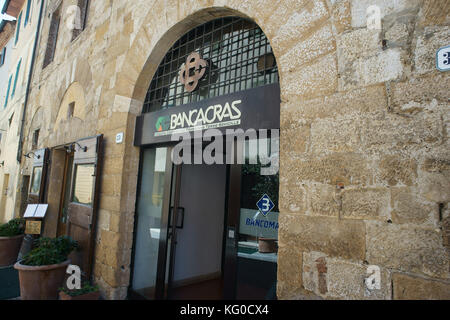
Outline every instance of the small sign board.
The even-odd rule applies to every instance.
[[[41,233],[42,222],[40,221],[35,221],[27,220],[26,223],[25,234],[36,235],[40,235]]]
[[[267,194],[264,194],[261,198],[256,204],[260,212],[265,216],[272,210],[275,206],[271,199],[270,198]]]
[[[43,219],[45,216],[46,212],[48,208],[48,204],[39,204],[37,207],[36,212],[35,210],[34,218],[39,218]]]
[[[270,213],[265,216],[258,210],[251,209],[241,208],[240,213],[240,218],[239,233],[253,236],[274,239],[278,239],[278,233],[279,225],[278,221],[279,213],[272,210]]]
[[[449,71],[450,69],[450,46],[439,48],[436,55],[436,66],[439,71]]]
[[[121,144],[123,141],[124,134],[125,133],[121,132],[117,134],[116,135],[116,144]]]
[[[24,218],[33,218],[38,205],[36,204],[29,204],[26,209],[26,210],[24,214]]]
[[[24,216],[25,219],[30,218],[36,218],[43,219],[45,216],[46,212],[48,208],[48,204],[29,204],[26,209]]]

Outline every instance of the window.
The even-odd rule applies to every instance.
[[[145,99],[143,112],[151,112],[170,107],[195,102],[214,97],[224,95],[278,82],[278,75],[276,63],[270,44],[263,32],[254,22],[238,17],[227,17],[213,20],[197,27],[182,36],[169,50],[159,66],[152,80]],[[205,74],[198,84],[198,88],[193,91],[189,92],[179,80],[181,66],[185,63],[188,56],[194,51],[200,54],[201,58],[207,62]]]
[[[94,177],[95,169],[95,164],[81,164],[76,166],[75,171],[75,179],[73,189],[72,202],[87,205],[92,205],[92,199],[94,183],[95,175]]]
[[[4,65],[5,61],[6,53],[6,47],[5,47],[1,50],[0,55],[0,67]]]
[[[17,28],[16,32],[15,43],[16,45],[19,39],[20,29],[22,16],[22,12],[21,11],[17,20],[17,25],[16,30]]]
[[[67,119],[69,119],[73,117],[75,106],[75,102],[71,102],[68,107]]]
[[[80,22],[79,28],[76,28],[73,30],[72,41],[77,38],[80,33],[85,29],[86,24],[88,7],[89,3],[89,0],[78,0],[78,7],[80,10],[79,14]]]
[[[12,91],[11,96],[12,97],[14,96],[17,83],[19,75],[19,73],[21,65],[22,59],[20,59],[16,68],[16,74],[14,82]]]
[[[43,68],[44,68],[48,65],[53,61],[56,48],[57,39],[58,35],[60,20],[60,8],[58,8],[52,15],[47,44],[47,46],[44,59]]]
[[[27,5],[25,17],[24,26],[26,26],[29,20],[30,15],[30,11],[32,2],[32,0],[28,0],[27,3]]]
[[[42,167],[34,167],[33,172],[33,176],[30,191],[31,194],[39,194],[42,176]]]
[[[40,129],[36,129],[33,133],[32,145],[32,149],[34,150],[37,149],[38,144],[39,140],[39,135]]]
[[[12,75],[10,75],[7,88],[6,95],[5,99],[4,108],[6,108],[8,102],[9,96],[11,85],[12,79]]]

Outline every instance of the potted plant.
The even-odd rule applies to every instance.
[[[88,282],[85,282],[81,288],[79,289],[75,289],[71,290],[66,287],[64,287],[60,288],[60,290],[59,294],[60,300],[99,300],[100,296],[100,294],[99,289],[97,285],[92,285]]]
[[[258,240],[258,251],[261,253],[276,253],[278,249],[277,244],[277,239],[273,239],[261,237],[259,237]]]
[[[18,254],[21,247],[22,241],[24,237],[25,221],[24,219],[18,218],[11,220],[7,223],[0,225],[0,267],[9,266],[13,264],[17,261]]]
[[[57,238],[41,238],[37,240],[37,246],[27,254],[25,255],[23,259],[15,264],[14,268],[19,271],[19,277],[21,297],[22,300],[56,300],[58,297],[58,289],[63,283],[67,267],[71,263],[67,256],[78,247],[77,242],[66,236],[62,236]]]

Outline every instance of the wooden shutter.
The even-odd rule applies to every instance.
[[[71,263],[79,266],[86,278],[90,277],[92,269],[92,259],[94,251],[96,220],[97,213],[101,163],[102,155],[102,146],[103,135],[84,139],[78,141],[73,146],[75,151],[69,204],[68,207],[68,213],[67,234],[79,243],[79,250],[71,254]]]
[[[31,4],[32,0],[28,0],[27,3],[26,13],[25,17],[24,26],[26,26],[29,20],[30,14]]]
[[[17,45],[17,43],[19,39],[20,29],[22,16],[22,12],[21,11],[17,20],[16,29],[15,45],[16,43]]]
[[[17,65],[16,69],[16,73],[14,82],[12,90],[11,96],[12,98],[15,94],[15,92],[18,80],[20,68],[21,66],[22,59],[20,59]]]
[[[81,29],[74,29],[73,31],[72,40],[73,40],[84,30],[86,26],[87,14],[89,2],[89,0],[78,0],[78,6],[80,9],[80,17]]]
[[[49,149],[40,149],[30,154],[33,156],[33,165],[31,175],[31,182],[29,187],[28,200],[27,202],[30,204],[41,203],[45,203],[45,192],[48,168]],[[36,179],[40,179],[40,181],[36,181]]]
[[[49,36],[47,42],[47,46],[44,59],[43,68],[44,68],[53,61],[55,52],[58,34],[60,21],[60,17],[59,10],[55,12],[52,15],[51,23],[49,31]]]
[[[8,107],[7,106],[10,92],[12,80],[12,75],[10,75],[8,83],[8,85],[5,99],[4,108]]]
[[[3,66],[5,62],[6,52],[6,45],[2,50],[1,56],[0,59],[0,66]]]

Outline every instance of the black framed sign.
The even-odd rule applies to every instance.
[[[189,104],[172,107],[142,115],[137,118],[134,145],[139,146],[171,142],[172,134],[179,134],[210,129],[218,129],[224,133],[229,129],[275,129],[279,128],[280,118],[280,88],[278,83],[267,85]]]

